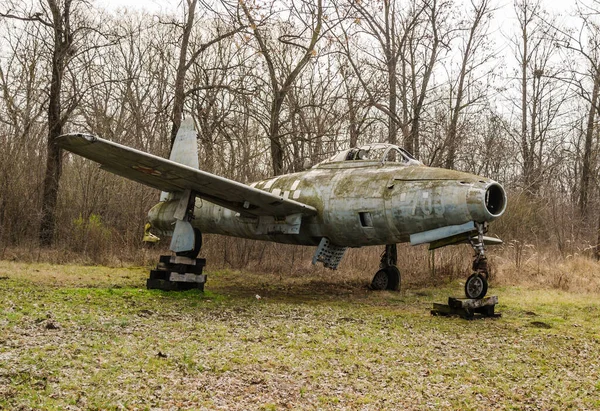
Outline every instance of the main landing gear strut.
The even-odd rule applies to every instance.
[[[396,265],[397,263],[397,249],[396,244],[387,244],[384,252],[381,257],[380,268],[376,273],[371,283],[371,289],[376,290],[385,290],[400,291],[400,282],[401,278],[400,273]]]
[[[489,270],[484,248],[484,241],[483,236],[487,228],[486,223],[476,223],[476,227],[478,232],[476,239],[470,239],[469,241],[475,252],[475,255],[472,267],[473,273],[468,278],[465,284],[465,294],[467,298],[474,299],[481,299],[486,295],[488,288]]]
[[[175,256],[161,256],[156,269],[150,271],[150,276],[147,281],[147,288],[165,290],[165,291],[198,289],[203,291],[206,280],[206,275],[202,273],[206,262],[204,258],[197,258],[202,246],[202,233],[191,225],[193,218],[195,196],[191,191],[183,192],[175,217],[176,221],[170,248],[175,252]]]

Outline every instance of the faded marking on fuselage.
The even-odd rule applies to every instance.
[[[415,216],[419,215],[426,216],[434,215],[440,217],[444,215],[445,211],[445,207],[442,196],[434,196],[433,193],[427,192],[422,192],[421,196],[418,192],[409,192],[405,195],[400,195],[400,207],[403,209],[410,209],[410,215]]]
[[[283,195],[283,198],[287,200],[289,198],[290,192],[291,191],[285,191]]]
[[[272,194],[277,195],[275,196],[279,196],[281,192],[281,189],[277,188],[276,188],[272,190]]]
[[[265,191],[266,190],[269,190],[273,185],[279,178],[280,177],[276,177],[276,178],[269,180],[268,180],[264,186]]]
[[[301,194],[301,190],[296,190],[293,195],[293,199],[296,200],[299,198]]]
[[[299,185],[301,181],[299,180],[295,180],[290,189],[290,191],[292,191],[296,190]]]
[[[259,182],[255,182],[251,184],[250,183],[250,187],[255,188]]]

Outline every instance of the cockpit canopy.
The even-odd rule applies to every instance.
[[[338,153],[319,164],[323,164],[346,161],[362,161],[377,162],[382,164],[387,163],[400,163],[406,165],[423,165],[420,161],[416,159],[406,150],[396,145],[381,143],[376,143],[362,146],[357,148],[352,148]]]

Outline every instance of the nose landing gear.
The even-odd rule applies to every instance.
[[[486,295],[488,288],[489,270],[484,248],[484,241],[483,236],[487,228],[486,223],[475,223],[478,232],[476,240],[471,239],[469,240],[471,245],[475,251],[475,255],[472,267],[473,273],[468,278],[465,284],[465,294],[467,298],[474,299],[481,299]]]

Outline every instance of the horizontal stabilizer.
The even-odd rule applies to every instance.
[[[190,189],[196,196],[239,213],[246,216],[268,216],[284,217],[292,214],[315,215],[317,211],[314,207],[268,192],[228,179],[122,145],[88,134],[73,133],[58,137],[57,142],[60,147],[101,164],[103,169],[132,180],[166,192],[182,192]]]

